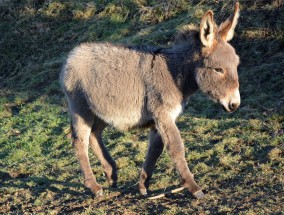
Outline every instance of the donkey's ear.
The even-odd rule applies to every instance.
[[[237,24],[239,16],[239,5],[238,1],[235,5],[234,13],[224,22],[219,26],[218,31],[218,35],[225,41],[230,41],[233,37],[235,28]]]
[[[211,48],[214,43],[215,37],[216,39],[216,34],[217,30],[216,25],[213,18],[213,12],[214,11],[210,10],[206,12],[201,21],[200,28],[200,39],[202,43],[205,47]]]

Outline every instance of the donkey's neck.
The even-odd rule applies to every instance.
[[[170,73],[171,73],[174,80],[178,88],[182,93],[185,100],[193,93],[197,90],[198,90],[198,86],[195,77],[195,69],[198,63],[200,54],[199,54],[198,50],[193,47],[186,47],[180,48],[172,47],[174,48],[161,49],[160,53],[165,59]]]

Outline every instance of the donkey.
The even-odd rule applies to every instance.
[[[84,176],[85,186],[98,196],[103,194],[102,188],[97,182],[90,165],[88,154],[89,144],[102,165],[110,185],[116,186],[117,180],[117,171],[116,164],[102,142],[102,132],[108,125],[123,131],[135,128],[150,127],[148,151],[139,176],[139,189],[141,194],[146,195],[150,180],[157,160],[165,147],[180,176],[183,187],[187,189],[197,198],[201,198],[205,195],[195,181],[193,176],[188,167],[185,157],[184,145],[175,122],[183,110],[190,96],[199,89],[215,101],[220,103],[229,113],[234,111],[240,106],[240,96],[237,69],[240,60],[234,49],[228,42],[232,39],[239,15],[239,3],[235,3],[234,13],[218,27],[213,18],[213,12],[210,10],[206,12],[201,21],[199,29],[190,26],[178,33],[171,47],[164,48],[158,47],[140,47],[122,46],[105,43],[84,43],[73,49],[68,56],[60,75],[60,81],[68,103],[69,110],[72,120],[72,132],[74,149]]]

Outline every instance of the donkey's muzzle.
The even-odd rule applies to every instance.
[[[225,97],[222,99],[220,99],[220,102],[225,110],[228,112],[234,112],[239,107],[241,102],[239,90],[237,89],[235,89],[232,93],[227,95],[227,97]]]
[[[239,106],[240,105],[233,103],[235,104],[231,104],[227,106],[226,106],[222,104],[222,106],[224,110],[225,111],[231,113],[237,110]]]
[[[233,112],[238,109],[239,105],[239,103],[236,103],[232,102],[231,104],[230,102],[228,106],[229,112]]]
[[[237,110],[240,105],[240,103],[236,103],[232,102],[231,103],[225,104],[223,103],[222,105],[224,110],[227,112],[231,113]]]

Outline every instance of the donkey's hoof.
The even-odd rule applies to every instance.
[[[103,195],[103,189],[100,190],[95,193],[96,197],[102,197]]]
[[[90,187],[92,193],[98,197],[103,196],[103,190],[101,186],[99,185],[94,186]]]
[[[194,197],[198,199],[201,199],[205,197],[204,192],[203,194],[202,190],[199,190],[194,193],[193,194]]]
[[[147,194],[147,189],[140,189],[140,191],[141,195],[146,196]]]

